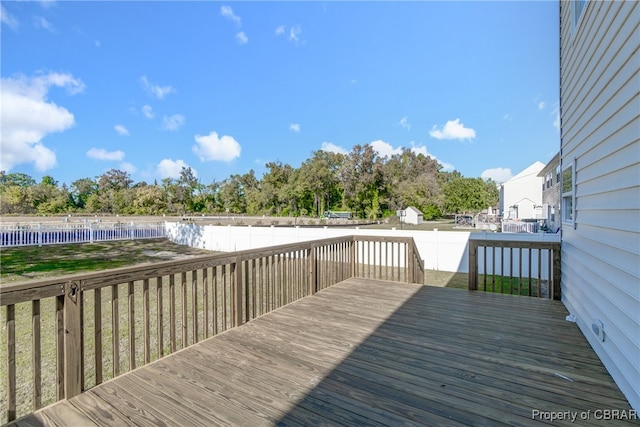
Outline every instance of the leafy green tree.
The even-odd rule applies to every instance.
[[[444,207],[446,212],[452,214],[460,212],[469,212],[476,213],[496,204],[498,193],[495,184],[491,181],[485,181],[480,178],[468,178],[456,177],[449,181],[444,185],[445,203]]]
[[[133,212],[131,213],[142,215],[159,215],[165,213],[166,209],[166,204],[164,200],[162,189],[156,185],[138,185],[134,186],[135,197],[133,201]]]
[[[98,184],[93,179],[86,177],[88,178],[83,178],[73,181],[71,185],[70,192],[74,202],[75,208],[81,210],[86,208],[88,198],[92,195],[96,193],[98,188]]]
[[[7,214],[30,214],[35,212],[31,198],[31,187],[26,187],[14,184],[2,184],[0,187],[0,214],[6,215]]]
[[[300,172],[299,192],[310,195],[307,198],[311,199],[311,205],[306,204],[305,210],[312,212],[315,216],[319,216],[327,209],[341,202],[340,182],[338,172],[344,161],[344,156],[340,154],[320,150],[314,152],[312,158],[306,161],[301,165]]]
[[[342,206],[351,210],[358,217],[376,218],[382,214],[378,203],[374,206],[374,198],[379,197],[380,191],[384,188],[383,175],[383,163],[371,145],[368,144],[363,146],[359,145],[354,146],[351,152],[347,155],[338,175],[344,189]]]
[[[30,176],[26,174],[22,173],[14,173],[6,174],[5,171],[0,171],[0,186],[9,185],[15,185],[23,188],[27,188],[36,185],[36,181]]]
[[[414,206],[423,212],[425,219],[431,219],[440,215],[443,203],[443,197],[442,188],[438,178],[441,167],[439,163],[431,157],[414,153],[409,149],[405,149],[400,153],[392,156],[386,163],[384,167],[385,195],[384,204],[389,214],[394,214],[397,209],[403,209],[410,206]]]

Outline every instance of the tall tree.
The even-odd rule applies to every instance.
[[[12,173],[6,174],[5,171],[0,171],[0,185],[15,185],[20,187],[27,188],[36,185],[36,181],[30,176],[26,174],[22,173]]]
[[[476,213],[496,204],[498,192],[494,182],[490,181],[485,181],[481,178],[455,178],[444,184],[445,203],[444,207],[447,213],[452,214],[463,212],[467,212]]]
[[[301,165],[300,172],[300,191],[309,193],[312,198],[312,206],[304,207],[310,212],[317,216],[321,215],[324,211],[341,201],[338,172],[344,161],[343,155],[321,150],[314,152],[312,158],[306,161]]]
[[[354,146],[352,150],[347,156],[339,172],[339,177],[344,189],[342,206],[352,210],[358,217],[365,218],[376,218],[382,213],[379,205],[380,195],[380,191],[384,188],[382,162],[377,153],[370,144],[362,146],[358,145]]]
[[[88,178],[83,178],[73,181],[71,185],[70,192],[74,202],[76,209],[83,209],[86,207],[88,198],[92,195],[96,193],[98,188],[98,184],[92,179],[87,177]]]

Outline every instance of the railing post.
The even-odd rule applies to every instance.
[[[561,244],[554,244],[553,247],[553,300],[561,300]]]
[[[233,327],[241,326],[243,317],[242,316],[243,311],[242,308],[242,285],[243,281],[242,268],[242,260],[240,256],[236,256],[236,261],[232,268],[234,268],[233,274],[231,275],[233,283],[232,282],[233,314]]]
[[[81,325],[81,284],[77,281],[70,281],[65,284],[64,313],[64,380],[65,398],[68,399],[80,394],[82,390],[81,363],[83,362],[82,358]]]
[[[349,240],[350,250],[350,278],[356,277],[357,265],[358,260],[356,258],[356,241],[354,236],[353,235],[350,241]]]
[[[316,272],[317,268],[316,263],[316,246],[312,244],[308,251],[308,277],[309,291],[309,295],[314,295],[317,291],[317,277]]]
[[[407,270],[407,283],[414,283],[415,262],[414,255],[414,249],[411,243],[413,243],[408,241],[406,244],[408,253],[408,265],[406,266]]]
[[[477,245],[471,240],[469,240],[469,265],[468,288],[471,291],[477,291]]]

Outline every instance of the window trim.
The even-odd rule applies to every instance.
[[[574,157],[568,166],[562,168],[561,193],[561,204],[560,208],[561,212],[561,220],[563,224],[573,225],[575,230],[577,224],[576,221],[576,171],[577,159]],[[570,188],[566,192],[564,187],[565,183],[564,181],[565,171],[571,169],[571,181]],[[570,208],[567,207],[567,202],[570,201]],[[570,214],[570,218],[566,216]]]
[[[571,34],[573,38],[573,36],[580,25],[588,0],[571,0],[570,3],[571,27]]]

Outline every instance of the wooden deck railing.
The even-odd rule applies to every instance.
[[[560,278],[561,272],[561,246],[560,242],[536,241],[520,241],[485,239],[469,239],[469,290],[477,290],[539,297],[559,300],[561,296]]]
[[[408,282],[424,283],[424,267],[412,238],[349,236],[130,267],[52,279],[4,285],[0,286],[0,302],[3,312],[1,354],[5,360],[0,369],[0,384],[5,384],[0,403],[2,418],[8,422],[60,399],[70,398],[102,382],[248,321],[284,305],[354,276]]]

